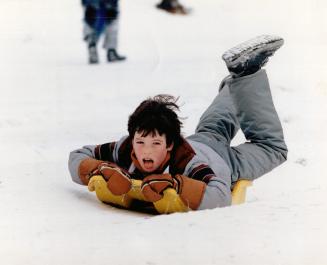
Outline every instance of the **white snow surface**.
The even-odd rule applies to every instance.
[[[327,235],[327,209],[326,205],[327,187],[326,163],[327,99],[327,19],[327,3],[323,0],[270,0],[264,1],[186,0],[182,2],[194,11],[188,16],[172,16],[156,9],[154,0],[121,0],[120,41],[119,52],[129,57],[125,63],[109,64],[105,62],[105,52],[101,50],[101,64],[91,66],[87,64],[86,47],[82,40],[82,9],[78,0],[0,0],[0,66],[1,86],[0,109],[0,211],[0,262],[5,265],[132,264],[158,265],[176,264],[327,265],[326,239]],[[169,93],[180,97],[181,110],[180,116],[185,117],[183,132],[186,136],[192,133],[201,114],[217,94],[219,82],[227,73],[221,54],[237,44],[260,34],[280,35],[285,39],[285,44],[271,59],[266,68],[269,75],[275,106],[280,116],[289,150],[288,161],[256,181],[248,191],[246,204],[212,210],[156,216],[126,211],[100,203],[86,187],[72,183],[67,166],[69,152],[87,144],[99,144],[114,140],[127,133],[126,125],[128,116],[143,99],[161,93]],[[240,133],[234,144],[244,140]]]

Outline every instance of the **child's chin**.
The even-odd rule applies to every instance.
[[[143,169],[145,172],[150,173],[154,172],[156,170],[150,169]]]
[[[153,167],[149,168],[144,168],[143,166],[143,170],[148,173],[150,173],[154,172],[157,168],[151,168]]]

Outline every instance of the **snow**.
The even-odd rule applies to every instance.
[[[38,0],[1,0],[0,17],[0,66],[1,86],[0,109],[0,143],[1,147],[0,180],[0,251],[1,263],[6,265],[103,264],[247,264],[284,265],[327,264],[327,255],[325,248],[327,233],[327,209],[325,197],[327,193],[326,164],[327,98],[327,37],[327,4],[322,0],[283,1],[279,0],[220,1],[208,0],[187,0],[182,2],[194,10],[190,16],[172,16],[153,8],[157,1],[141,0],[121,0],[120,52],[129,56],[125,63],[107,64],[101,50],[101,65],[87,66],[86,49],[82,39],[81,7],[79,1],[71,0],[46,1]],[[227,73],[220,54],[239,43],[260,34],[280,35],[285,39],[285,44],[270,61],[267,66],[276,108],[280,116],[289,150],[288,162],[256,181],[248,191],[247,202],[243,205],[204,211],[157,216],[130,212],[102,204],[87,189],[72,182],[67,168],[68,152],[87,144],[98,144],[117,139],[126,132],[127,117],[144,98],[161,93],[168,93],[179,96],[182,106],[180,116],[185,117],[184,135],[191,134],[201,114],[216,94],[219,82]],[[235,144],[244,139],[238,134]]]

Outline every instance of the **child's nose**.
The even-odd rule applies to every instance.
[[[143,153],[147,155],[151,154],[151,148],[149,147],[145,147],[143,151],[145,152]]]

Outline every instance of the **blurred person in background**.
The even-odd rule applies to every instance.
[[[89,63],[91,64],[95,64],[99,62],[99,58],[97,50],[97,44],[102,34],[104,35],[104,40],[103,47],[106,51],[107,61],[110,62],[122,61],[126,59],[126,57],[122,56],[117,53],[119,12],[118,0],[82,0],[82,4],[84,8],[84,26],[83,33],[85,42],[86,41],[88,49]]]

